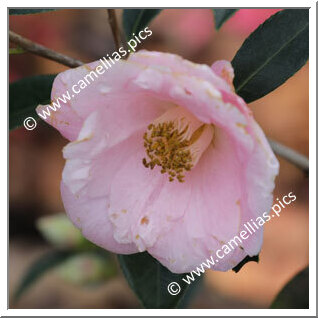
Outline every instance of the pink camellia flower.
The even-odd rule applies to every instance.
[[[61,184],[61,192],[66,211],[72,221],[82,232],[84,236],[96,244],[115,253],[128,254],[147,251],[171,271],[177,273],[184,273],[194,269],[240,232],[245,222],[258,217],[271,208],[275,176],[278,172],[278,163],[265,137],[242,98],[235,94],[232,83],[234,72],[229,62],[219,61],[211,66],[194,64],[175,55],[157,52],[139,51],[124,61],[119,61],[48,118],[47,122],[59,130],[71,142],[62,150],[66,161]],[[213,269],[225,271],[232,268],[248,255],[258,255],[262,242],[262,229],[259,229],[235,249],[220,259]],[[51,99],[59,97],[101,64],[97,61],[59,74],[54,81]],[[38,106],[38,114],[46,106]]]

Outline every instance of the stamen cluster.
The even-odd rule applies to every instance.
[[[170,183],[176,179],[180,182],[184,182],[184,171],[190,171],[193,166],[191,153],[189,149],[190,141],[185,138],[185,135],[188,129],[187,125],[183,130],[179,131],[175,126],[174,121],[155,124],[150,124],[143,137],[144,141],[144,146],[149,160],[143,157],[143,163],[146,168],[153,169],[156,165],[161,167],[161,173],[168,173]]]

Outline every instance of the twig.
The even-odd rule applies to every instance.
[[[296,166],[302,170],[307,174],[308,174],[309,170],[309,161],[307,157],[284,145],[279,143],[276,141],[268,139],[270,144],[272,148],[275,153],[288,161]]]
[[[57,62],[64,65],[71,67],[77,67],[84,64],[80,61],[72,58],[62,54],[49,49],[39,44],[33,42],[21,36],[10,30],[9,33],[9,38],[10,42],[17,44],[20,48],[24,49],[24,50],[32,53],[46,58]]]
[[[108,19],[112,32],[116,48],[117,52],[118,51],[121,43],[120,37],[120,33],[119,28],[117,22],[115,11],[114,9],[107,9],[108,15]]]

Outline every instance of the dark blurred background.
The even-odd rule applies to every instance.
[[[265,226],[264,242],[259,264],[250,262],[237,274],[230,271],[225,273],[209,271],[205,275],[204,285],[190,304],[190,308],[266,308],[289,279],[308,264],[308,179],[293,165],[279,158],[281,166],[274,195],[279,198],[293,190],[298,199],[281,213],[281,217],[273,220]],[[9,285],[11,295],[30,264],[38,257],[52,248],[40,235],[34,223],[39,217],[64,212],[59,190],[59,184],[64,163],[61,150],[67,142],[59,133],[44,123],[40,123],[33,132],[22,128],[9,132],[9,202],[10,206],[9,221],[10,248],[9,259]],[[213,15],[211,9],[165,9],[150,25],[153,34],[137,48],[175,53],[194,62],[211,65],[215,60],[224,59],[231,60],[247,36],[262,22],[277,11],[272,9],[242,9],[225,24],[219,32],[214,31]],[[23,16],[10,16],[9,25],[11,30],[52,49],[86,62],[96,60],[115,50],[105,9],[77,9]],[[268,136],[308,156],[309,146],[309,128],[308,63],[293,77],[269,95],[249,105],[256,119]],[[62,279],[52,270],[26,292],[18,302],[13,303],[10,297],[10,308],[140,308],[139,303],[120,273],[100,285],[81,288]],[[67,69],[63,65],[26,53],[17,55],[10,55],[9,73],[10,83],[30,75],[57,73]],[[118,18],[122,17],[121,10],[117,10]]]

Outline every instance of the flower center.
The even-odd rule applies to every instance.
[[[206,124],[201,122],[186,110],[180,107],[176,107],[169,110],[148,126],[147,130],[144,134],[144,145],[148,159],[143,158],[143,165],[147,168],[153,169],[156,166],[161,167],[161,173],[167,173],[171,182],[176,179],[180,182],[184,182],[185,172],[190,171],[197,163],[203,153],[211,143],[214,132],[214,126]]]

